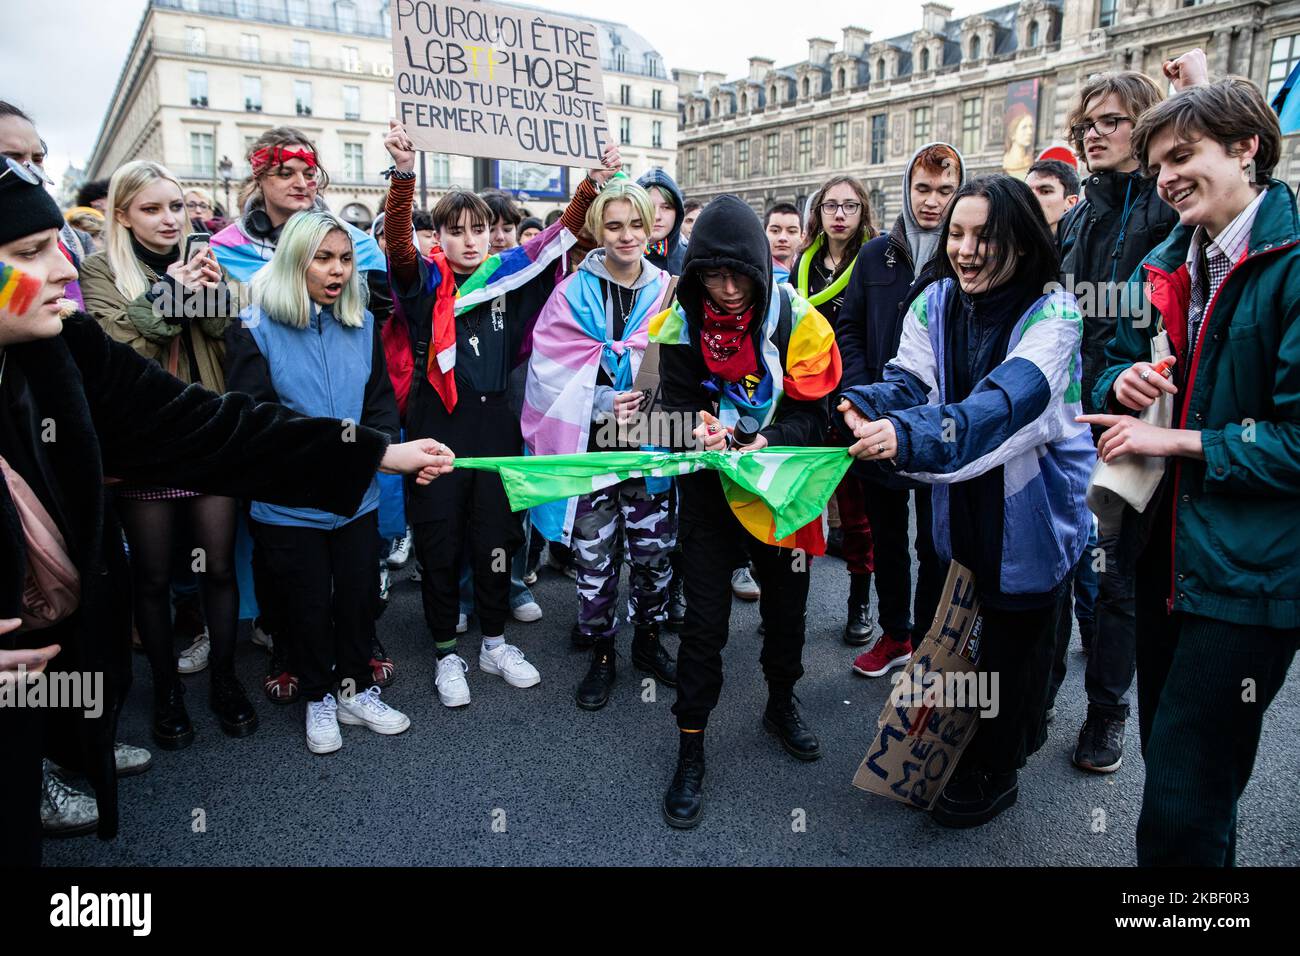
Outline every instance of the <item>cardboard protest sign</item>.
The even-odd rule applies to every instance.
[[[479,157],[585,167],[598,167],[608,138],[598,33],[594,25],[544,12],[461,0],[397,0],[392,4],[396,114],[418,149]]]
[[[952,561],[933,623],[901,675],[895,675],[895,684],[878,721],[878,733],[853,779],[854,786],[924,809],[932,807],[955,768],[958,758],[976,730],[978,719],[977,667],[981,626],[973,574],[958,562]],[[965,701],[966,706],[952,706],[954,688],[957,702]]]

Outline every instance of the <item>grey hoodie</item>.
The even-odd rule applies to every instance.
[[[965,183],[966,170],[964,158],[959,150],[950,144],[939,142],[932,142],[923,145],[913,154],[903,174],[902,214],[905,226],[906,236],[912,259],[914,274],[919,275],[923,267],[933,256],[937,248],[942,225],[929,229],[923,229],[917,222],[912,212],[910,197],[911,173],[917,158],[924,150],[934,146],[947,146],[957,155],[959,164],[958,187]]]

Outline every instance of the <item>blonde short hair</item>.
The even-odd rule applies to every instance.
[[[585,223],[586,230],[599,245],[607,208],[612,203],[622,201],[631,203],[634,213],[640,215],[648,237],[654,221],[654,207],[646,190],[632,180],[619,176],[609,181],[593,201],[587,212]]]

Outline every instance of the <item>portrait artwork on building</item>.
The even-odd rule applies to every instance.
[[[1005,149],[1001,165],[1002,171],[1023,181],[1035,157],[1034,147],[1037,133],[1037,119],[1040,78],[1033,78],[1008,84],[1003,123]]]

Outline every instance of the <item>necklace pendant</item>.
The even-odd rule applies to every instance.
[[[475,334],[468,339],[468,343],[474,351],[476,357],[481,357],[479,346],[480,341],[478,336]]]

